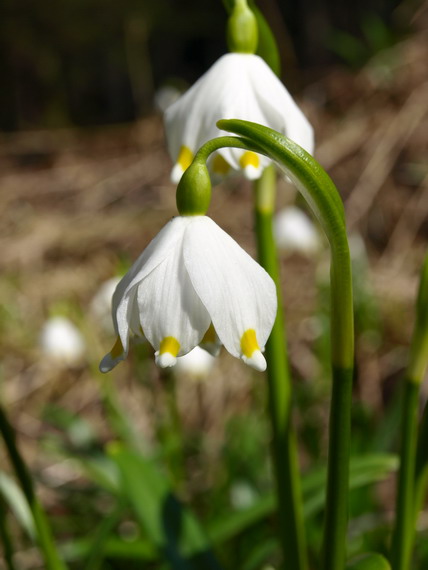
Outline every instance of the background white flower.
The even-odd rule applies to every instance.
[[[269,126],[290,138],[312,154],[314,144],[312,127],[282,83],[276,76],[262,58],[254,54],[230,53],[223,56],[183,95],[167,109],[164,117],[169,151],[175,163],[171,176],[173,182],[178,182],[196,152],[203,143],[224,133],[215,126],[218,119],[243,119]],[[270,161],[266,158],[252,152],[228,148],[224,148],[215,153],[210,164],[211,171],[217,175],[226,175],[231,169],[242,170],[249,179],[259,178],[262,170]]]
[[[263,268],[255,261],[224,231],[207,216],[178,216],[170,221],[153,240],[117,286],[113,299],[113,318],[116,331],[119,337],[112,351],[105,356],[99,367],[104,373],[124,359],[128,351],[130,337],[143,334],[155,349],[156,363],[162,367],[174,365],[178,356],[183,356],[204,341],[212,344],[212,325],[220,341],[233,356],[242,358],[246,363],[259,370],[265,370],[266,364],[262,352],[275,320],[277,305],[275,284]]]
[[[322,246],[321,236],[311,220],[302,210],[294,206],[290,206],[281,210],[275,215],[274,222],[274,235],[278,248],[291,253],[296,252],[309,256],[317,253]]]
[[[84,354],[86,349],[84,340],[81,334],[74,324],[67,318],[60,316],[56,316],[48,319],[44,324],[41,331],[39,341],[41,349],[45,356],[63,365],[70,366],[80,363]]]
[[[175,369],[177,373],[188,376],[196,380],[202,380],[208,376],[212,369],[215,362],[215,357],[199,346],[196,346],[195,348],[185,355],[177,358]]]

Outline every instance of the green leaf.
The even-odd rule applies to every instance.
[[[276,497],[272,494],[266,495],[250,508],[230,514],[211,524],[208,530],[208,534],[213,543],[217,544],[231,539],[251,526],[256,524],[272,514],[276,508]],[[398,460],[396,456],[391,454],[373,454],[364,456],[351,458],[350,467],[350,490],[354,489],[383,480],[398,468]],[[326,466],[319,466],[303,477],[302,487],[304,510],[305,517],[312,517],[322,511],[325,498]]]
[[[18,521],[22,527],[31,538],[34,539],[36,535],[35,528],[32,515],[26,499],[20,487],[15,482],[15,481],[4,472],[0,472],[0,492],[3,496],[5,501],[9,506]]]
[[[159,549],[170,563],[174,569],[195,570],[202,567],[207,570],[219,570],[219,565],[210,549],[205,534],[192,514],[183,506],[172,492],[167,477],[157,468],[153,462],[119,444],[110,445],[109,453],[119,468],[121,476],[121,483],[122,491],[134,511],[142,530]]]
[[[348,562],[346,566],[346,570],[391,570],[391,567],[388,561],[381,555],[377,553],[366,553]]]

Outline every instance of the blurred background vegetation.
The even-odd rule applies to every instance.
[[[93,302],[103,282],[124,272],[165,222],[175,214],[175,189],[169,180],[171,161],[167,154],[160,111],[155,106],[156,94],[166,84],[183,89],[193,82],[226,50],[224,29],[227,16],[221,1],[63,0],[53,3],[24,0],[2,0],[0,7],[0,271],[0,340],[2,353],[0,395],[18,435],[18,442],[36,480],[38,492],[51,520],[57,541],[71,568],[166,568],[145,514],[168,489],[196,514],[224,568],[259,569],[280,563],[275,535],[265,381],[223,351],[207,381],[162,374],[154,366],[151,348],[142,344],[108,377],[98,374],[98,361],[113,343],[113,335]],[[393,504],[400,379],[406,363],[419,270],[428,242],[428,4],[423,2],[303,0],[296,2],[260,0],[257,4],[270,23],[279,43],[284,81],[314,125],[317,143],[316,157],[333,178],[344,199],[354,253],[357,342],[353,446],[356,463],[350,512],[349,553],[365,550],[387,551]],[[305,481],[306,517],[312,560],[318,551],[321,533],[328,396],[328,255],[325,251],[311,258],[295,252],[281,255],[286,317],[295,391],[295,417]],[[43,568],[4,450],[0,450],[0,513],[13,538],[17,569]],[[250,185],[237,177],[216,186],[209,214],[250,252],[255,253]],[[73,362],[49,356],[39,339],[45,322],[52,314],[65,316],[79,329],[85,349]],[[426,509],[419,520],[415,570],[428,567],[428,526]],[[135,464],[144,474],[132,500],[125,473]],[[278,209],[295,202],[295,190],[281,178]],[[360,475],[362,461],[372,453],[383,454]],[[122,455],[111,443],[123,444]]]
[[[54,3],[25,0],[2,0],[0,28],[0,71],[3,87],[0,93],[0,128],[4,130],[109,124],[134,120],[151,111],[154,91],[168,81],[180,79],[192,83],[226,50],[224,29],[227,16],[219,0],[196,1],[192,0],[125,0],[121,2],[94,0],[60,0]],[[287,76],[298,67],[300,80],[313,78],[329,65],[340,60],[354,66],[360,65],[372,55],[410,32],[416,4],[413,0],[402,2],[390,0],[364,0],[352,3],[305,0],[297,2],[277,2],[273,0],[262,0],[258,4],[276,35]]]

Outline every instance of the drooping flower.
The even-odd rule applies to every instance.
[[[80,332],[70,320],[61,316],[56,316],[48,319],[44,324],[41,330],[39,339],[40,347],[45,356],[52,361],[64,366],[71,366],[79,364],[82,360],[85,350],[85,342]]]
[[[267,367],[262,351],[273,326],[277,305],[275,284],[265,270],[246,253],[233,239],[207,216],[179,216],[172,219],[151,242],[118,285],[113,297],[113,320],[118,339],[111,352],[106,355],[100,365],[101,371],[107,372],[127,356],[131,337],[144,335],[155,350],[156,363],[162,367],[174,366],[178,356],[185,355],[205,340],[211,342],[214,330],[221,342],[233,356],[242,358],[246,363],[258,370],[263,370]]]
[[[225,133],[216,127],[216,122],[220,119],[243,119],[259,123],[270,127],[285,135],[312,154],[314,144],[312,127],[282,83],[260,56],[247,53],[230,53],[223,56],[183,95],[167,109],[164,117],[169,151],[175,163],[171,175],[173,181],[178,182],[183,172],[189,165],[196,151],[207,141]],[[240,170],[250,179],[257,179],[270,160],[253,152],[230,148],[222,148],[211,158],[210,169],[214,175],[225,176],[231,169]]]
[[[310,219],[303,211],[294,206],[290,206],[279,211],[274,218],[274,235],[278,248],[291,253],[295,252],[310,256],[315,254],[321,249],[321,239],[319,233]]]

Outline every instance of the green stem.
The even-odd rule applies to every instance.
[[[261,179],[255,183],[255,211],[256,231],[259,260],[276,284],[278,300],[278,313],[270,337],[266,345],[267,374],[269,389],[269,403],[273,434],[273,455],[278,497],[280,536],[284,558],[284,566],[293,570],[305,570],[307,566],[305,532],[304,528],[296,442],[291,419],[291,382],[288,363],[286,339],[282,306],[282,299],[275,243],[272,231],[272,221],[275,198],[276,174],[273,166],[266,168]]]
[[[0,534],[1,540],[3,544],[3,556],[8,570],[16,570],[13,560],[13,554],[14,550],[7,522],[7,507],[3,497],[0,497]]]
[[[418,418],[419,384],[406,378],[404,385],[404,392],[402,400],[400,467],[398,478],[396,506],[395,525],[392,542],[391,559],[393,570],[408,570],[410,561],[413,538],[414,518],[414,489],[415,467]]]
[[[331,337],[333,377],[330,434],[327,493],[321,570],[343,570],[345,563],[345,547],[348,505],[348,472],[351,413],[351,394],[354,347],[353,314],[351,268],[343,204],[335,186],[327,174],[311,155],[287,138],[267,127],[246,121],[233,119],[218,121],[217,125],[220,129],[236,133],[241,138],[223,137],[208,142],[196,153],[195,160],[205,160],[211,152],[223,146],[243,148],[264,154],[279,164],[293,181],[305,199],[324,230],[331,246]]]
[[[428,439],[428,401],[425,406],[421,422],[419,429],[417,453],[415,471],[415,499],[414,504],[415,508],[414,515],[414,525],[416,525],[417,518],[423,504],[427,489],[428,481],[428,447],[427,443]]]
[[[419,392],[428,364],[428,254],[422,268],[421,277],[416,305],[416,320],[410,348],[409,360],[404,385],[404,393],[402,405],[402,418],[401,433],[400,466],[397,489],[396,510],[396,517],[391,552],[391,559],[393,570],[408,570],[410,566],[416,519],[426,485],[428,459],[426,449],[426,437],[428,430],[428,415],[425,411],[419,435],[419,448],[417,454]]]
[[[348,507],[349,455],[350,439],[350,414],[352,399],[352,382],[353,370],[333,367],[333,374],[332,395],[330,412],[329,435],[327,489],[324,527],[323,548],[321,556],[321,569],[326,570],[343,568],[346,555],[345,540],[345,534],[347,525]]]
[[[33,483],[28,470],[17,448],[15,438],[15,434],[1,405],[0,406],[0,431],[3,437],[9,456],[17,477],[20,482],[31,511],[36,529],[39,544],[45,560],[47,570],[65,570],[66,567],[60,558],[56,549],[50,527],[48,521],[35,493]]]

